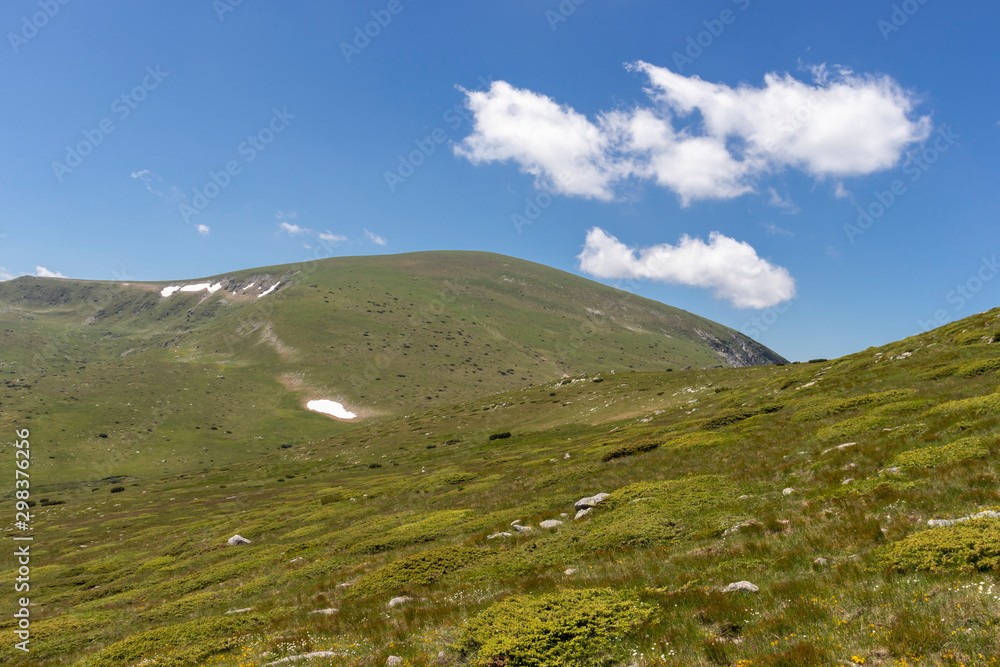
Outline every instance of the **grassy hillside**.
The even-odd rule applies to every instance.
[[[269,456],[170,476],[38,489],[31,580],[33,651],[29,658],[4,643],[0,659],[14,665],[281,665],[284,658],[318,653],[295,664],[376,666],[397,655],[404,665],[647,666],[996,665],[1000,654],[1000,521],[995,514],[943,526],[927,523],[1000,510],[1000,392],[1000,309],[913,338],[829,362],[731,369],[590,373],[395,416],[378,417],[346,433],[272,452]],[[575,521],[576,500],[599,493],[611,494]],[[32,448],[35,462],[46,459],[49,442],[40,436]],[[252,541],[245,546],[226,545],[235,533]],[[730,584],[745,581],[754,589],[723,592]],[[14,621],[8,613],[0,628],[10,638]],[[7,450],[2,468],[10,476],[14,456]],[[15,569],[7,548],[3,567]]]
[[[185,472],[254,458],[285,444],[317,442],[349,427],[304,409],[309,399],[339,400],[364,419],[405,413],[584,373],[772,363],[784,360],[744,336],[705,319],[544,266],[489,253],[443,252],[378,257],[345,258],[235,272],[204,279],[152,285],[23,278],[0,284],[0,429],[31,423],[48,444],[47,458],[36,463],[36,473],[48,482]],[[175,292],[164,298],[162,288],[218,284],[217,291]]]

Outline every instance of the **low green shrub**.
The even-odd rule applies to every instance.
[[[975,415],[980,416],[995,414],[1000,414],[1000,393],[990,394],[964,399],[949,401],[938,406],[932,409],[927,413],[930,415],[946,415],[955,414],[967,411]]]
[[[251,632],[259,630],[267,620],[256,614],[241,614],[233,616],[207,618],[159,628],[132,635],[103,649],[98,653],[78,663],[85,667],[118,667],[137,663],[147,656],[157,655],[157,664],[171,665],[190,664],[204,664],[204,659],[239,645],[240,638]]]
[[[596,667],[620,663],[626,656],[619,640],[633,633],[653,615],[653,610],[610,590],[567,590],[538,596],[515,596],[495,604],[468,621],[462,631],[458,648],[473,667]]]
[[[731,485],[726,478],[718,476],[700,476],[668,481],[635,483],[613,492],[596,509],[592,519],[586,523],[587,532],[581,539],[581,546],[586,550],[609,550],[641,548],[674,542],[693,532],[711,530],[722,520],[717,511],[731,496]]]
[[[648,434],[634,433],[612,440],[605,444],[618,446],[606,452],[601,456],[601,460],[605,462],[638,454],[653,451],[660,447],[664,443],[664,438],[658,434]]]
[[[975,377],[1000,370],[1000,358],[993,358],[991,359],[983,359],[966,362],[958,366],[957,370],[957,374],[962,377],[967,378]]]
[[[882,566],[891,570],[904,572],[922,570],[936,572],[955,570],[970,572],[1000,571],[1000,519],[977,519],[946,527],[933,528],[913,534],[901,541],[881,548],[876,555],[877,562]]]
[[[429,550],[391,563],[363,577],[347,591],[347,598],[358,598],[378,593],[393,592],[391,593],[410,592],[419,587],[433,584],[445,575],[469,565],[488,555],[490,551],[466,546],[449,546]]]
[[[903,452],[899,454],[892,460],[891,465],[901,468],[926,467],[934,467],[972,458],[984,458],[990,453],[980,437],[967,437],[948,444],[934,446]]]
[[[401,524],[391,525],[390,521],[381,522],[377,525],[372,525],[363,534],[354,533],[354,538],[346,537],[354,531],[348,530],[344,540],[348,551],[357,554],[361,553],[374,554],[412,545],[430,542],[452,532],[453,527],[466,520],[472,514],[467,510],[443,510],[424,514],[423,516],[413,515],[417,520]],[[397,522],[403,517],[394,517]]]
[[[709,420],[703,424],[702,428],[709,430],[715,430],[750,418],[758,415],[767,414],[779,411],[784,407],[783,404],[770,404],[766,405],[751,407],[743,407],[725,411],[719,415]]]
[[[966,346],[990,341],[996,334],[995,332],[982,329],[973,329],[975,330],[961,332],[955,335],[952,340],[952,344],[959,346]]]
[[[852,410],[871,407],[899,401],[912,397],[917,392],[912,389],[897,389],[883,392],[871,393],[858,396],[840,399],[827,399],[812,404],[800,410],[793,416],[792,421],[799,422],[818,420]]]

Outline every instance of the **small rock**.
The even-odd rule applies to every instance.
[[[846,443],[835,447],[829,448],[823,451],[821,455],[824,455],[829,452],[836,450],[843,450],[849,448],[854,447],[858,444],[855,442],[849,442],[851,443]]]
[[[339,610],[335,608],[328,608],[326,609],[315,610],[308,613],[312,614],[316,614],[331,615],[338,612]]]
[[[237,614],[246,613],[253,610],[252,606],[248,608],[244,608],[231,610],[225,612],[225,615]]]
[[[566,517],[570,516],[569,515],[568,513],[562,512],[564,513],[560,513],[560,516],[565,518]]]
[[[563,524],[563,522],[559,520],[546,520],[539,523],[541,528],[545,528],[547,529],[551,528],[555,528]]]
[[[345,582],[337,585],[338,588],[345,588],[349,587],[353,585],[353,582]]]
[[[230,538],[229,537],[228,544],[232,546],[251,544],[251,541],[237,534]]]
[[[389,656],[386,663],[390,667],[394,667],[403,664],[403,659],[398,656]]]
[[[892,466],[882,470],[878,472],[881,474],[886,473],[893,474],[897,474],[901,472],[901,468],[897,466]]]
[[[577,520],[585,516],[591,512],[593,508],[585,508],[578,511],[574,517],[574,520]]]
[[[741,523],[726,529],[723,533],[724,537],[732,534],[737,532],[743,528],[747,527],[751,525],[750,523]]]
[[[516,525],[517,524],[521,523],[521,520],[519,519],[517,520],[515,520],[510,524],[512,527]]]
[[[759,593],[759,587],[748,581],[741,581],[739,582],[731,583],[721,590],[723,593],[740,592],[755,593]]]
[[[487,539],[493,539],[503,537],[511,537],[513,533],[505,532],[499,532],[487,536]]]
[[[409,596],[399,596],[401,597],[396,597],[390,600],[387,606],[391,608],[401,605],[412,600],[413,598]]]
[[[569,576],[576,573],[577,572],[577,568],[567,568],[564,572],[565,576]]]
[[[566,453],[563,458],[566,459],[570,459],[571,457],[572,456],[568,453]]]
[[[847,478],[842,481],[842,485],[846,485],[855,482],[854,478]]]
[[[783,490],[782,492],[784,496],[788,496],[792,494],[795,490],[793,488],[789,487],[784,489]]]
[[[529,532],[533,529],[529,526],[526,526],[518,524],[514,525],[514,529],[519,532]]]
[[[598,493],[597,495],[582,498],[575,503],[574,509],[578,511],[584,509],[594,507],[610,495],[607,493]]]
[[[343,657],[342,654],[338,654],[331,651],[320,651],[311,653],[292,656],[280,659],[266,664],[265,667],[269,667],[293,662],[306,661],[321,657]]]
[[[935,519],[929,520],[927,525],[930,527],[947,527],[971,520],[983,518],[991,518],[995,519],[1000,518],[1000,512],[986,510],[973,515],[961,517],[954,519],[949,519],[939,520]]]
[[[821,557],[819,557],[814,560],[814,564],[821,566],[824,566],[828,564],[828,559]]]
[[[737,500],[743,500],[748,499],[751,497],[748,495],[742,495],[738,497]]]

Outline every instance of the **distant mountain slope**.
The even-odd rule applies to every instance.
[[[136,474],[236,461],[283,440],[323,437],[343,426],[305,410],[305,401],[323,397],[341,402],[361,417],[402,413],[584,373],[756,365],[785,361],[780,356],[735,331],[689,313],[538,264],[494,254],[475,252],[431,252],[389,256],[343,258],[233,272],[205,279],[153,284],[22,278],[0,284],[0,338],[8,398],[19,397],[6,419],[46,416],[58,458],[81,457],[91,463],[111,458],[110,471]],[[132,417],[124,422],[118,408],[128,406]]]

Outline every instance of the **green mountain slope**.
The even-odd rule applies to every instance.
[[[1000,392],[1000,309],[909,339],[828,362],[743,368],[575,376],[403,415],[374,418],[351,432],[273,452],[268,457],[171,476],[36,489],[31,591],[32,655],[1,646],[0,659],[14,665],[210,665],[224,667],[291,664],[283,659],[315,653],[297,664],[384,665],[395,655],[406,665],[653,666],[992,665],[1000,654]],[[610,493],[579,520],[574,518],[579,499]],[[32,433],[33,462],[46,456],[47,441]],[[7,450],[0,473],[13,480],[13,453]],[[15,619],[7,614],[0,631],[13,638]],[[14,571],[13,550],[5,550],[3,567]],[[251,544],[227,546],[235,533]],[[749,591],[722,592],[739,581]]]
[[[308,399],[338,400],[363,419],[404,413],[583,373],[776,363],[784,359],[735,331],[688,313],[537,264],[489,253],[436,252],[380,257],[345,258],[235,272],[200,280],[153,284],[130,284],[27,278],[0,283],[1,428],[34,421],[50,445],[36,472],[51,482],[185,471],[247,459],[284,444],[308,442],[345,430],[347,425],[305,410]],[[201,285],[215,289],[181,290]]]

